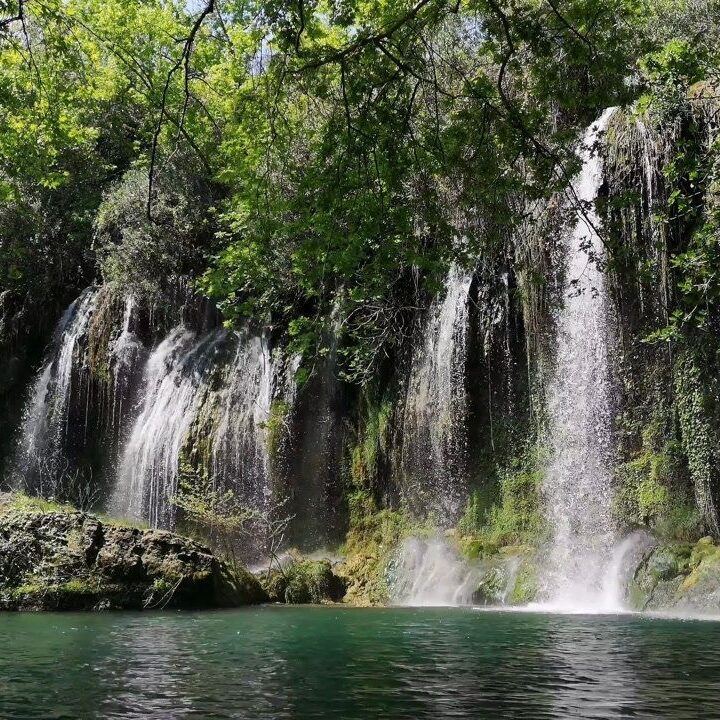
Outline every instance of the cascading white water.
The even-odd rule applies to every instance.
[[[26,408],[15,460],[21,483],[33,476],[31,481],[42,494],[51,495],[55,493],[60,467],[60,457],[67,434],[69,413],[74,389],[73,384],[75,364],[78,358],[80,340],[86,335],[98,295],[97,290],[90,287],[66,309],[55,330],[54,337],[54,351],[40,372],[33,386]]]
[[[472,275],[453,265],[448,275],[444,297],[433,304],[425,330],[425,341],[414,360],[409,381],[403,420],[403,441],[401,463],[405,480],[405,494],[410,503],[433,515],[439,524],[449,526],[456,520],[462,510],[465,497],[464,463],[466,448],[466,407],[465,368],[469,312],[469,294]]]
[[[418,513],[430,515],[439,526],[449,527],[456,521],[462,511],[466,496],[465,464],[467,405],[465,375],[469,321],[469,297],[472,275],[454,264],[448,274],[445,295],[433,302],[424,332],[425,339],[413,361],[404,410],[401,466],[403,473],[403,493],[410,506]],[[428,540],[410,537],[399,550],[393,573],[393,598],[398,604],[422,606],[471,604],[473,573],[447,542],[439,538]]]
[[[225,331],[216,331],[199,339],[194,333],[180,325],[156,349],[148,359],[143,383],[142,406],[123,451],[111,507],[114,514],[148,521],[153,526],[170,526],[174,517],[174,509],[171,501],[177,490],[180,452],[184,440],[196,414],[200,388],[207,378],[220,343],[224,340]]]
[[[132,329],[133,317],[136,311],[136,300],[131,294],[125,301],[121,334],[111,343],[109,350],[112,381],[112,417],[113,423],[117,428],[123,417],[134,370],[144,350],[142,343]]]
[[[92,319],[100,293],[95,289],[85,291],[65,312],[56,329],[53,347],[30,392],[13,468],[16,484],[46,496],[57,495],[59,475],[72,480],[77,473],[76,456],[82,457],[89,429],[87,419],[82,424],[86,439],[74,432],[67,438],[68,422],[82,422],[82,412],[89,419],[95,400],[108,398],[109,425],[104,426],[102,476],[114,484],[107,509],[115,515],[142,520],[157,526],[172,526],[175,514],[171,500],[177,491],[180,459],[185,446],[197,456],[196,442],[212,450],[210,457],[199,457],[204,469],[253,508],[268,508],[273,490],[268,443],[275,395],[283,401],[278,421],[285,423],[297,391],[295,376],[301,358],[297,355],[276,364],[272,358],[267,335],[244,332],[232,337],[220,328],[202,337],[182,326],[177,328],[149,354],[137,333],[138,309],[135,297],[126,296],[122,322],[99,362],[109,368],[109,392],[91,396],[91,374],[85,358],[92,331]],[[273,427],[276,439],[283,428]],[[236,352],[228,363],[228,349]]]
[[[270,418],[276,374],[266,337],[245,333],[239,335],[236,353],[229,370],[229,383],[223,392],[222,403],[222,417],[213,441],[212,470],[215,477],[239,491],[239,496],[259,508],[267,507],[272,493],[267,442],[267,423]]]
[[[609,109],[585,134],[580,152],[584,168],[573,184],[575,204],[579,205],[575,227],[565,240],[567,257],[565,302],[557,318],[557,358],[555,370],[548,389],[548,400],[552,453],[544,489],[553,533],[549,573],[548,602],[556,608],[571,611],[613,611],[621,608],[622,602],[611,566],[612,549],[617,539],[611,509],[613,493],[611,464],[612,388],[609,354],[612,343],[607,291],[602,270],[603,244],[598,232],[599,220],[594,204],[603,180],[603,164],[597,149],[614,111]]]
[[[440,538],[423,539],[417,538],[409,538],[400,546],[390,571],[390,583],[393,602],[398,605],[417,607],[461,606],[471,604],[479,575],[477,571],[462,560],[449,544]]]

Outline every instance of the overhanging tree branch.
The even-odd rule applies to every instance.
[[[562,24],[568,30],[585,44],[589,47],[592,52],[595,49],[593,45],[587,37],[581,33],[566,19],[557,6],[554,0],[547,0],[548,4],[551,8],[554,14]]]
[[[486,0],[489,6],[501,24],[507,48],[500,67],[496,84],[500,101],[506,112],[506,118],[535,149],[539,153],[549,158],[566,185],[566,193],[574,204],[576,209],[590,228],[602,239],[602,233],[590,216],[584,204],[578,197],[573,184],[573,179],[568,173],[562,161],[554,151],[539,140],[524,124],[512,102],[505,92],[504,84],[509,64],[516,53],[516,48],[512,34],[512,28],[509,19],[495,0]]]
[[[325,65],[339,63],[366,46],[378,43],[389,38],[407,23],[415,19],[425,7],[431,4],[435,0],[419,0],[410,11],[377,33],[363,36],[343,48],[312,61],[290,71],[291,74],[299,74],[312,69],[317,69]],[[447,4],[444,0],[439,4],[439,8]]]
[[[184,123],[188,106],[190,101],[189,79],[190,67],[190,59],[197,34],[206,18],[215,11],[215,0],[208,0],[206,5],[191,27],[190,33],[184,41],[182,52],[167,74],[163,89],[157,123],[154,132],[151,146],[150,163],[148,180],[147,217],[150,222],[154,222],[152,215],[152,207],[155,173],[159,140],[164,120],[167,114],[166,110],[169,92],[173,76],[184,66],[184,100],[182,112],[178,126],[179,132],[184,131]]]

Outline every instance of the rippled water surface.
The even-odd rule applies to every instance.
[[[304,608],[267,607],[250,610],[196,614],[0,615],[0,718],[364,718],[648,718],[720,718],[720,623],[619,616],[563,616],[543,614],[477,612],[473,610]]]

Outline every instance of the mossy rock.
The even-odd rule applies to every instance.
[[[648,572],[658,581],[666,581],[671,579],[679,574],[679,564],[676,556],[669,548],[664,550],[654,553],[649,562],[648,567]]]
[[[11,591],[9,595],[11,609],[44,610],[89,610],[97,606],[103,598],[103,587],[98,583],[90,579],[76,579],[63,583],[57,584],[40,580],[29,581]]]
[[[638,583],[632,581],[628,589],[628,595],[627,600],[631,609],[641,611],[647,607],[651,596],[649,592],[641,587]]]
[[[265,591],[272,601],[291,604],[322,604],[338,602],[342,601],[347,589],[346,582],[335,573],[329,560],[299,560],[281,571],[277,569],[265,577],[263,583]]]
[[[377,555],[356,552],[347,558],[338,568],[338,573],[344,580],[348,588],[345,596],[344,601],[356,606],[376,606],[385,604],[389,599],[389,588],[387,576],[387,560]]]
[[[540,587],[538,571],[535,562],[529,558],[524,558],[516,572],[513,586],[506,601],[511,605],[525,605],[536,600]]]
[[[715,545],[714,540],[710,537],[701,538],[692,549],[689,563],[691,568],[695,568],[701,564],[703,560],[710,558],[720,552],[720,548]]]
[[[489,606],[502,604],[507,590],[508,577],[503,569],[499,567],[495,567],[488,570],[482,577],[473,595],[473,604]]]
[[[212,577],[214,585],[214,595],[219,606],[224,607],[232,607],[256,604],[266,602],[270,599],[257,577],[240,565],[232,567],[223,563]]]
[[[690,552],[688,546],[677,547],[673,545],[668,545],[655,548],[645,556],[635,572],[628,590],[628,598],[631,605],[634,609],[641,610],[652,607],[658,602],[667,602],[679,585],[679,580],[675,581],[679,574],[681,567],[686,567]]]
[[[189,608],[232,607],[266,601],[266,596],[256,578],[242,567],[230,568],[212,554],[210,550],[187,538],[165,531],[124,527],[103,521],[91,515],[57,507],[48,510],[41,504],[19,499],[15,502],[4,502],[0,511],[0,608],[11,610],[45,610],[136,609],[163,607]]]
[[[693,549],[690,563],[692,570],[682,582],[678,591],[679,600],[684,604],[688,604],[715,609],[720,609],[720,548],[714,545],[710,538],[704,538]]]
[[[717,612],[720,608],[720,550],[709,537],[701,539],[696,545],[678,544],[661,546],[655,549],[645,558],[636,571],[630,587],[629,597],[632,607],[636,609],[669,610],[677,609],[703,612],[708,611]]]
[[[273,570],[271,572],[260,576],[260,581],[263,589],[271,602],[285,603],[285,594],[288,584],[288,576],[285,571]]]
[[[497,554],[500,549],[498,543],[481,536],[463,536],[458,541],[458,546],[463,555],[467,558],[471,560],[488,558]]]
[[[348,588],[344,601],[357,606],[377,606],[386,604],[390,599],[390,567],[397,549],[405,538],[431,533],[428,527],[419,526],[404,512],[385,509],[378,511],[371,495],[365,491],[358,491],[349,497],[351,524],[344,547],[345,560],[336,570],[344,580]]]

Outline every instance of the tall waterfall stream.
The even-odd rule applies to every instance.
[[[572,184],[571,202],[576,214],[575,225],[565,238],[566,268],[564,302],[556,317],[556,362],[547,395],[550,430],[551,459],[547,468],[544,492],[552,532],[543,602],[538,607],[563,612],[614,612],[623,610],[625,556],[643,539],[634,535],[620,542],[612,516],[612,412],[613,382],[609,364],[614,338],[603,268],[604,251],[595,201],[603,181],[602,140],[615,109],[608,109],[586,132],[578,149],[583,168]],[[415,605],[451,605],[472,603],[473,572],[441,538],[429,542],[413,539],[400,548],[394,571],[394,595],[397,603]],[[431,373],[464,352],[464,336],[456,331],[467,305],[467,286],[451,273],[442,309],[431,317],[426,346],[418,366],[414,403],[423,405],[430,414],[433,403],[442,407],[443,385]],[[450,407],[459,390],[450,390],[444,403]],[[456,372],[451,379],[455,386],[464,381]],[[453,484],[441,475],[447,493]],[[446,339],[444,343],[434,342],[435,336]],[[442,486],[434,489],[442,498]],[[441,329],[436,331],[432,322],[437,322]],[[462,366],[456,358],[454,368]],[[444,324],[455,331],[442,329]]]
[[[553,534],[550,558],[549,604],[571,610],[615,610],[621,607],[620,587],[610,571],[612,550],[618,539],[612,515],[612,381],[609,358],[613,342],[607,291],[602,266],[604,251],[600,233],[600,221],[594,206],[603,178],[602,160],[598,148],[613,113],[611,108],[586,133],[581,145],[582,171],[573,184],[574,200],[578,207],[575,227],[565,240],[567,260],[564,304],[557,318],[557,360],[548,391],[552,460],[547,470],[545,492]]]
[[[221,330],[199,339],[184,327],[179,325],[158,347],[150,357],[145,372],[142,408],[134,424],[122,457],[111,507],[118,516],[148,520],[152,526],[172,524],[174,514],[172,502],[177,490],[179,457],[184,439],[197,410],[198,390],[205,380],[218,346],[225,334]]]

